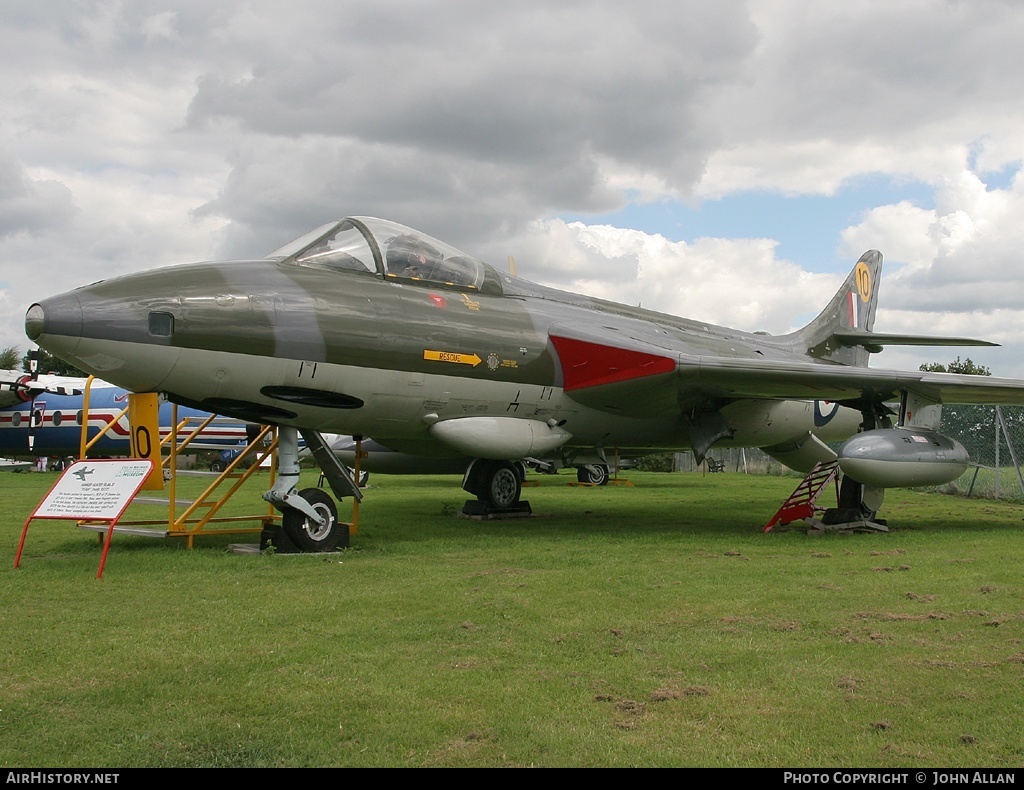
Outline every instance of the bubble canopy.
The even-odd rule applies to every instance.
[[[266,257],[305,266],[379,275],[384,278],[453,286],[479,290],[483,284],[488,269],[487,265],[444,242],[395,222],[368,217],[350,217],[323,225],[276,250]]]

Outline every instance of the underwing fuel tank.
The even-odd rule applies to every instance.
[[[558,426],[534,420],[526,420],[502,417],[485,417],[481,416],[442,421],[433,424],[429,430],[431,435],[446,445],[470,457],[503,460],[515,459],[546,454],[560,447],[571,438],[571,434]]]
[[[963,474],[969,464],[969,453],[959,442],[936,432],[918,429],[897,428],[872,430],[855,435],[845,442],[838,451],[839,465],[843,473],[863,484],[885,488],[938,485],[950,482]]]

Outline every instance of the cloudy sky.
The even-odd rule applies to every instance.
[[[0,346],[29,347],[21,324],[32,301],[95,280],[170,263],[263,255],[324,221],[347,215],[376,215],[414,226],[502,267],[512,254],[520,275],[539,282],[749,330],[788,331],[818,312],[863,250],[877,247],[886,258],[876,330],[970,335],[1003,342],[1001,350],[909,349],[884,352],[872,364],[900,368],[967,355],[1001,375],[1024,377],[1024,178],[1019,174],[1024,152],[1024,4],[1011,0],[748,0],[434,0],[217,0],[55,0],[0,4]]]

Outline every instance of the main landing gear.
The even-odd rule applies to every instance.
[[[810,527],[809,534],[821,534],[826,531],[847,532],[888,531],[887,522],[876,517],[884,497],[884,488],[863,485],[848,475],[844,475],[838,489],[837,507],[825,509],[814,506],[817,499],[839,473],[837,460],[817,463],[764,528],[763,532],[769,532],[777,524],[785,525],[803,519]],[[816,517],[814,513],[821,513],[821,518]]]
[[[859,532],[888,531],[887,520],[877,518],[877,513],[883,503],[885,489],[879,487],[862,484],[848,475],[844,475],[841,480],[836,508],[825,510],[820,521],[821,528],[838,531],[855,531]]]
[[[609,476],[609,469],[607,465],[603,464],[588,464],[586,465],[577,467],[577,479],[579,483],[597,486],[604,486],[608,484]]]
[[[282,534],[266,535],[266,542],[281,551],[322,552],[332,551],[349,546],[349,525],[339,520],[337,508],[331,496],[316,487],[296,491],[300,471],[298,453],[298,430],[292,427],[283,426],[278,429],[278,475],[273,487],[262,496],[282,513]],[[337,459],[317,432],[303,431],[302,436],[318,463],[334,494],[340,499],[352,495],[358,501],[362,499],[362,494],[349,472]]]
[[[861,532],[888,531],[887,520],[877,518],[877,514],[883,503],[885,488],[864,484],[844,473],[841,481],[837,498],[837,508],[825,510],[820,520],[806,519],[818,530],[831,530],[843,532]],[[871,432],[877,428],[891,428],[891,412],[883,403],[873,404],[863,404],[861,410],[863,418],[862,429]]]
[[[470,516],[482,516],[494,518],[524,516],[532,513],[529,503],[520,499],[525,472],[525,466],[519,462],[482,459],[476,459],[464,474],[463,489],[476,496],[477,500],[467,500],[462,510],[463,514]]]

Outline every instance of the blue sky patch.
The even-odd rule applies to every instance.
[[[679,202],[631,203],[619,211],[601,215],[563,214],[559,217],[567,222],[578,221],[590,224],[607,224],[661,235],[673,241],[692,242],[701,237],[744,238],[771,238],[778,241],[778,256],[795,262],[808,271],[846,271],[853,263],[839,256],[837,251],[842,230],[860,222],[866,212],[876,207],[906,201],[925,209],[934,208],[934,195],[931,186],[915,181],[897,181],[887,176],[871,175],[852,180],[833,196],[811,195],[786,196],[775,192],[755,191],[740,193],[692,207]]]

